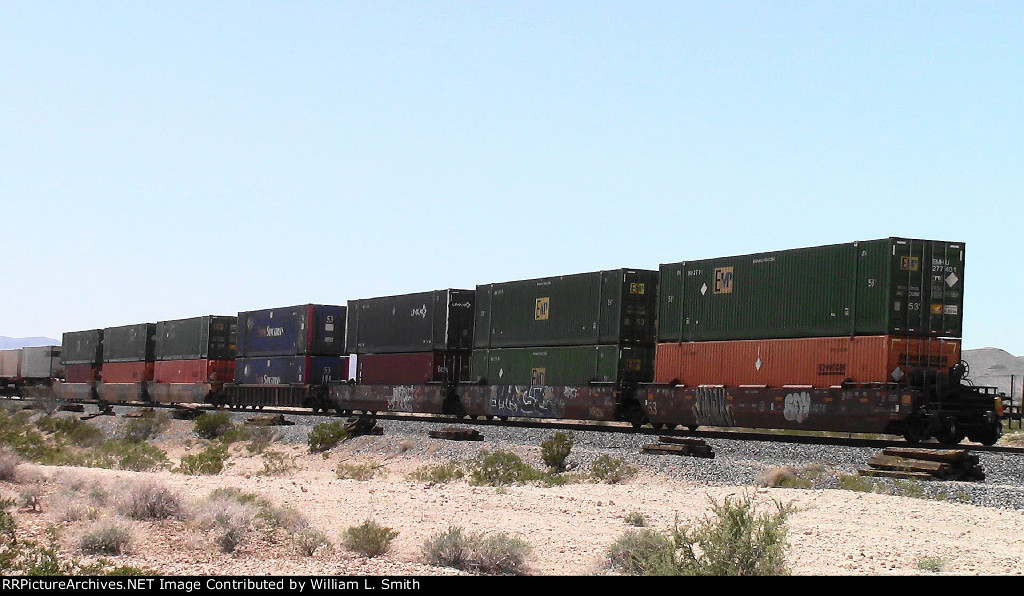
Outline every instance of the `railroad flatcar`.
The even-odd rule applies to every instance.
[[[879,240],[662,265],[658,270],[626,269],[480,285],[475,290],[446,290],[350,301],[346,306],[305,305],[239,313],[233,381],[223,372],[195,382],[167,383],[161,378],[128,379],[109,376],[103,350],[111,329],[64,334],[65,376],[52,385],[59,398],[111,401],[201,402],[232,407],[290,406],[342,413],[408,412],[464,417],[518,417],[627,422],[636,427],[740,427],[897,434],[914,441],[995,443],[1001,435],[1001,401],[993,388],[971,386],[960,352],[964,266],[964,243],[890,238]]]

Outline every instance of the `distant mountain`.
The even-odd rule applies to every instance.
[[[25,347],[30,347],[54,345],[61,345],[61,341],[49,338],[43,337],[13,338],[0,336],[0,349],[15,349]]]
[[[1012,394],[1018,398],[1022,395],[1022,383],[1024,383],[1024,356],[1016,357],[1002,349],[991,347],[962,351],[962,358],[969,364],[969,374],[967,378],[976,385],[991,386],[997,387],[998,391],[1003,392],[1010,396],[1010,384],[1012,378],[1014,389]]]

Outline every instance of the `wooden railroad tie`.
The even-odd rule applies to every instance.
[[[360,416],[348,419],[345,425],[345,429],[348,437],[354,437],[364,435],[383,435],[383,428],[376,424],[376,418],[373,416]]]
[[[86,421],[101,416],[117,416],[113,409],[113,407],[108,405],[103,409],[99,411],[92,414],[88,414],[80,417],[81,420]]]
[[[484,439],[483,435],[476,429],[466,429],[449,427],[439,430],[433,430],[428,432],[429,438],[434,438],[450,440],[471,441],[479,441]]]
[[[707,444],[705,440],[696,438],[667,436],[660,436],[658,444],[650,444],[642,447],[642,452],[646,453],[663,454],[670,454],[713,459],[715,455],[711,446]]]
[[[197,406],[191,404],[180,404],[171,413],[172,418],[183,420],[193,420],[205,412]]]
[[[893,447],[884,449],[870,458],[867,463],[869,467],[858,470],[860,475],[869,476],[927,480],[937,479],[942,480],[983,481],[986,476],[980,465],[978,456],[965,449],[944,449],[898,448]]]
[[[61,411],[84,413],[85,409],[83,404],[77,404],[65,403],[67,404],[62,404],[59,408],[60,412]]]
[[[271,415],[266,415],[248,418],[246,421],[247,424],[255,426],[283,426],[294,425],[295,423],[286,419],[283,414],[269,414]]]

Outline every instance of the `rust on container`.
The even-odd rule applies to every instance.
[[[945,372],[961,359],[961,340],[918,337],[868,336],[667,343],[658,344],[655,359],[655,382],[694,386],[715,384],[728,386],[753,385],[776,387],[787,385],[804,385],[812,387],[827,387],[850,383],[899,383],[924,370]]]
[[[191,360],[176,360],[158,361],[154,363],[153,380],[158,383],[194,383],[229,382],[234,379],[235,360],[189,359]]]

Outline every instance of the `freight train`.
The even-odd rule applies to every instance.
[[[204,403],[235,408],[292,407],[349,414],[412,413],[475,418],[538,418],[625,422],[662,428],[713,426],[896,434],[912,441],[995,443],[1001,435],[1001,398],[992,387],[972,387],[960,356],[965,246],[957,242],[887,238],[876,240],[665,264],[657,270],[624,269],[479,285],[473,290],[451,289],[347,301],[347,306],[314,304],[64,333],[60,359],[47,382],[4,376],[6,389],[53,399],[113,403]]]

